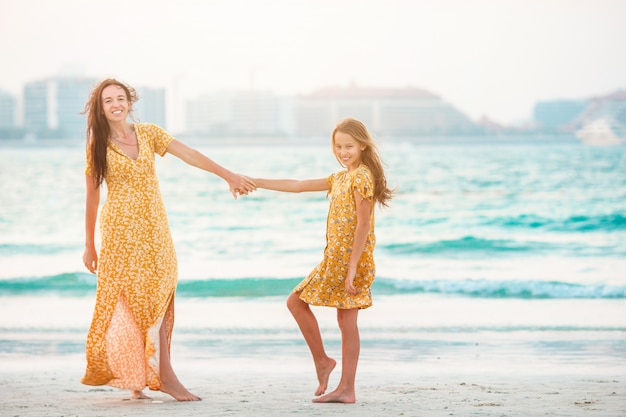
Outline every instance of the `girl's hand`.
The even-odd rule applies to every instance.
[[[244,175],[239,174],[235,174],[232,178],[228,180],[230,190],[234,198],[236,199],[238,195],[246,195],[251,192],[257,189],[256,185],[253,179]]]
[[[353,296],[357,294],[357,292],[356,288],[353,283],[354,279],[355,273],[351,273],[349,272],[344,281],[345,289],[348,294]]]

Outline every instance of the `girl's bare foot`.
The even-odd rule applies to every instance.
[[[355,403],[356,400],[354,390],[339,391],[338,389],[326,395],[313,399],[312,402],[319,403]]]
[[[160,391],[165,393],[171,396],[178,401],[201,401],[201,398],[191,393],[181,384],[177,380],[177,383],[169,385],[163,382]]]
[[[336,365],[336,361],[332,358],[328,358],[324,363],[320,364],[316,364],[316,371],[319,385],[315,393],[316,396],[322,395],[326,391],[328,384],[329,377]]]
[[[147,399],[151,399],[150,397],[145,394],[142,390],[132,390],[131,393],[131,399],[136,400]]]

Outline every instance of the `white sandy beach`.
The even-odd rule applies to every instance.
[[[315,404],[310,401],[315,387],[314,376],[308,358],[304,356],[300,359],[288,358],[284,360],[276,358],[265,361],[232,359],[187,361],[177,367],[180,378],[195,393],[203,398],[202,402],[179,403],[159,392],[150,392],[152,400],[128,400],[127,392],[107,387],[92,387],[79,384],[83,364],[78,356],[66,356],[56,362],[46,359],[11,363],[0,372],[0,415],[5,416],[204,416],[283,416],[288,415],[321,416],[339,414],[349,416],[457,416],[483,415],[504,416],[583,416],[622,417],[626,415],[626,378],[623,367],[594,369],[563,366],[560,375],[533,365],[525,367],[523,363],[513,363],[509,368],[487,361],[471,364],[457,370],[443,362],[439,365],[412,363],[388,363],[365,360],[360,364],[356,404]],[[331,379],[331,388],[335,386],[340,376],[337,368]]]
[[[94,387],[80,384],[85,365],[83,347],[92,299],[49,299],[46,304],[53,315],[37,314],[37,306],[20,299],[6,299],[0,310],[5,320],[20,324],[20,328],[49,329],[35,332],[14,331],[2,335],[13,350],[0,356],[0,416],[7,416],[205,416],[322,416],[340,414],[347,416],[584,416],[626,417],[626,359],[621,356],[623,332],[575,330],[528,332],[523,325],[531,316],[530,306],[510,301],[497,310],[501,320],[508,320],[516,310],[520,321],[518,331],[470,331],[459,325],[463,315],[446,313],[461,302],[457,299],[430,301],[422,296],[417,302],[402,297],[380,298],[375,309],[364,311],[361,324],[362,347],[357,378],[357,404],[312,404],[316,383],[311,359],[299,333],[285,312],[283,300],[236,301],[215,299],[210,301],[180,299],[178,305],[178,323],[172,342],[172,361],[181,381],[204,401],[193,403],[178,403],[165,394],[148,391],[154,401],[129,401],[129,393],[106,386]],[[340,346],[333,311],[319,308],[318,314],[330,355],[340,360]],[[604,300],[604,312],[621,329],[620,303]],[[433,325],[432,329],[407,331],[412,316]],[[550,324],[562,326],[569,323],[554,310]],[[340,380],[339,362],[328,384],[332,390]],[[45,326],[50,319],[81,331]],[[270,324],[279,331],[260,333],[250,330],[261,328]],[[476,314],[480,309],[480,299],[465,307]],[[571,320],[581,323],[582,317],[569,315]],[[500,325],[495,316],[490,330]],[[204,326],[192,327],[193,322]]]

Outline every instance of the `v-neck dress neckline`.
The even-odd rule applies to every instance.
[[[137,145],[137,157],[133,158],[126,152],[113,140],[110,141],[115,151],[126,157],[132,161],[137,161],[141,156],[141,143],[139,139],[139,134],[138,132],[135,124],[133,124],[132,127],[136,137]]]

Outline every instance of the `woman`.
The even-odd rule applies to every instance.
[[[176,140],[158,126],[146,123],[132,124],[127,121],[137,97],[133,88],[115,79],[106,79],[95,87],[85,107],[88,116],[86,172],[86,210],[85,221],[86,245],[83,260],[88,270],[98,275],[95,310],[86,345],[87,367],[82,383],[90,385],[108,385],[131,390],[132,398],[149,398],[142,392],[145,387],[167,393],[179,401],[193,401],[201,399],[188,391],[178,379],[170,364],[170,346],[174,316],[174,297],[177,281],[177,260],[155,171],[154,154],[170,153],[189,164],[219,176],[227,182],[234,197],[255,190],[252,179],[231,172],[197,151]],[[100,215],[101,253],[96,252],[94,234],[100,199],[100,189],[103,182],[107,184],[107,198]]]

